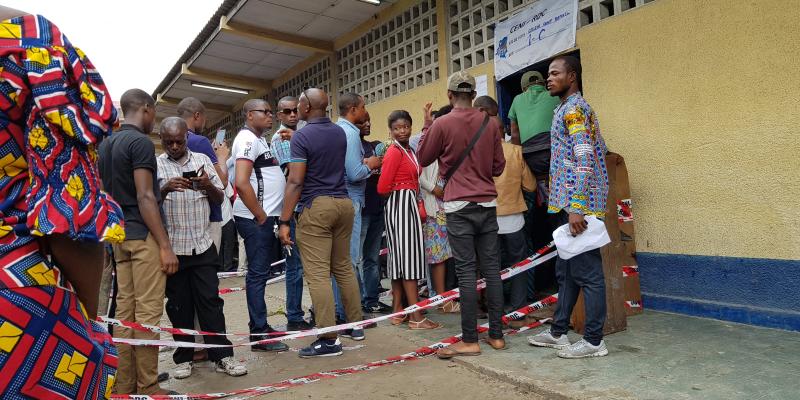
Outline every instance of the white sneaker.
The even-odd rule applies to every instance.
[[[570,342],[568,336],[564,334],[557,338],[551,335],[551,331],[549,328],[533,336],[529,336],[528,339],[529,344],[539,347],[548,347],[558,349],[562,349],[568,346],[570,346]]]
[[[230,376],[241,376],[247,374],[248,370],[244,364],[237,361],[232,357],[226,357],[216,363],[216,372],[223,372]]]
[[[193,366],[193,362],[186,362],[177,365],[172,374],[174,378],[179,379],[183,379],[187,378],[191,375]]]
[[[606,356],[608,352],[605,342],[601,340],[600,344],[596,346],[592,345],[582,338],[581,340],[557,352],[557,356],[563,358],[571,359]]]

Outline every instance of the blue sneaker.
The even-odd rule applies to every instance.
[[[299,353],[299,357],[304,358],[325,357],[338,356],[342,354],[342,347],[340,341],[338,339],[326,339],[320,338],[307,347],[300,350]]]
[[[353,328],[355,329],[348,329],[343,331],[340,335],[340,336],[344,337],[349,338],[355,341],[360,341],[365,339],[365,334],[363,329]]]

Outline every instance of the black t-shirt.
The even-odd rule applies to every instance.
[[[104,188],[118,203],[124,212],[126,240],[145,240],[149,232],[139,211],[134,176],[134,169],[147,169],[152,173],[153,183],[153,191],[159,205],[161,204],[160,191],[157,178],[157,164],[154,145],[150,138],[133,125],[124,124],[118,131],[102,142],[99,148],[99,169]]]

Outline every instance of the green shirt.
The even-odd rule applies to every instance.
[[[560,102],[559,98],[551,96],[544,86],[538,85],[531,85],[526,91],[516,96],[513,101],[508,115],[509,119],[516,123],[519,127],[521,144],[525,142],[538,134],[545,132],[549,132],[551,127],[554,111]]]

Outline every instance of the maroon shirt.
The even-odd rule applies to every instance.
[[[501,175],[506,164],[501,145],[503,135],[497,118],[491,118],[479,140],[445,187],[444,201],[454,201],[487,202],[496,198],[497,194],[494,183],[493,177]],[[418,157],[423,168],[438,160],[440,177],[444,177],[458,159],[482,124],[486,114],[475,108],[455,108],[448,114],[439,118],[429,127],[425,125],[418,149]]]

